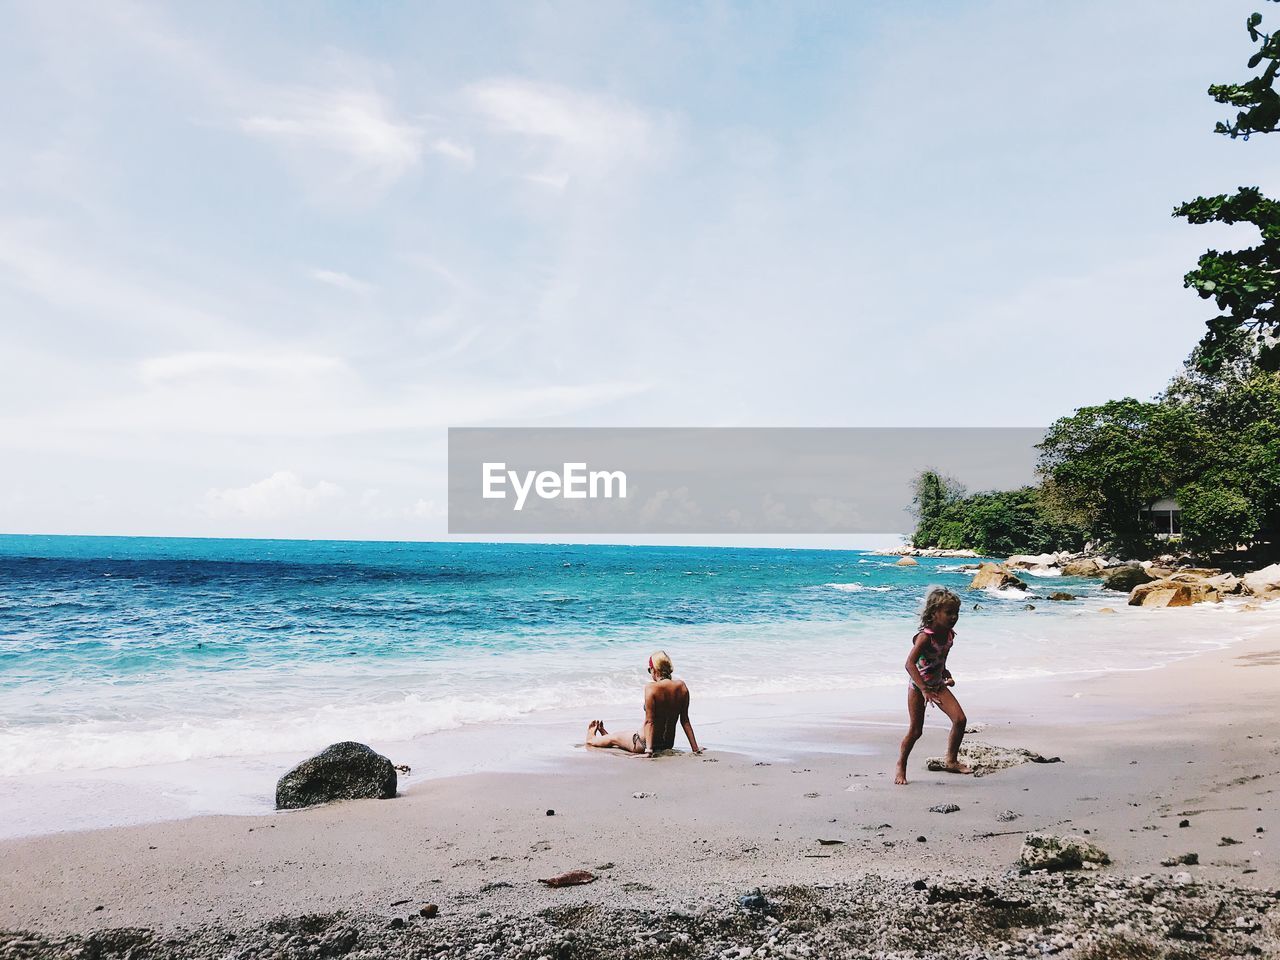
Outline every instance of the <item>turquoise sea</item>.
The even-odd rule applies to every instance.
[[[421,744],[446,731],[610,708],[634,711],[649,652],[665,648],[701,703],[760,695],[785,696],[903,686],[905,655],[927,585],[968,586],[963,561],[922,559],[917,567],[895,567],[895,558],[856,551],[457,543],[383,543],[0,536],[0,799],[18,794],[15,784],[102,777],[181,765],[246,766],[265,755],[301,757],[336,740]],[[1115,617],[1095,612],[1103,605],[1123,607],[1123,596],[1103,596],[1096,582],[1031,577],[1032,595],[1066,589],[1082,599],[1060,604],[1018,594],[968,593],[951,666],[960,680],[1011,679],[1093,670],[1145,668],[1235,638],[1239,623],[1224,611],[1123,611]]]

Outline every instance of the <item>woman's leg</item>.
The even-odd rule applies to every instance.
[[[603,732],[603,724],[599,721],[592,721],[588,726],[587,738],[585,742],[587,747],[621,749],[629,753],[644,752],[636,749],[636,736],[631,732],[608,734]]]
[[[972,772],[971,768],[959,762],[958,751],[967,727],[967,718],[963,709],[950,689],[944,688],[939,695],[939,706],[952,722],[946,756],[946,769],[950,772],[966,774]]]
[[[913,683],[909,687],[907,702],[909,719],[909,730],[901,743],[899,759],[895,775],[895,784],[904,785],[908,783],[906,769],[910,752],[922,733],[925,707],[924,697]]]

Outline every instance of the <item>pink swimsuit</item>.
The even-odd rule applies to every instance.
[[[944,688],[946,680],[950,675],[946,667],[947,656],[954,642],[955,630],[950,631],[950,635],[943,644],[934,639],[932,628],[923,628],[921,632],[929,635],[931,639],[917,659],[916,666],[925,685],[925,691],[938,692]],[[909,687],[916,687],[914,680],[909,680]]]

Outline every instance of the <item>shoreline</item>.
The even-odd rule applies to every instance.
[[[9,814],[0,830],[0,841],[219,816],[271,817],[276,778],[304,757],[295,751],[246,757],[213,758],[134,767],[24,775],[0,779],[0,802]],[[832,753],[831,726],[901,725],[900,680],[821,688],[713,696],[695,687],[694,721],[702,739],[714,743],[720,752],[740,753],[754,760],[780,761]],[[374,748],[414,771],[400,780],[400,793],[407,795],[441,779],[487,774],[555,773],[573,762],[585,716],[602,716],[614,727],[637,726],[636,704],[588,703],[575,708],[551,707],[516,719],[467,724],[407,741],[370,741]],[[1053,702],[1060,685],[1079,685],[1094,677],[1162,670],[1205,654],[1193,644],[1212,644],[1209,652],[1248,642],[1248,634],[1280,629],[1280,609],[1245,611],[1238,602],[1235,609],[1201,607],[1175,612],[1181,647],[1164,652],[1168,662],[1147,667],[1104,667],[1051,673],[962,679],[962,703],[977,698],[987,716],[1019,716],[1019,705]],[[1150,634],[1170,613],[1124,609],[1099,621],[1096,608],[1107,598],[1092,597],[1089,606],[1070,611],[1054,608],[1031,617],[1048,617],[1056,632],[1126,624],[1127,630]],[[1079,705],[1062,703],[1055,719],[1065,723],[1079,716]],[[872,749],[866,742],[844,742],[837,753],[864,753]],[[1115,721],[1124,717],[1113,705],[1103,713]],[[50,818],[68,826],[50,829]],[[1025,623],[1029,636],[1035,632],[1030,619]],[[1128,709],[1136,718],[1142,709]]]
[[[879,877],[886,884],[1004,883],[1026,831],[1087,832],[1114,860],[1092,881],[1146,875],[1165,883],[1188,871],[1198,884],[1257,887],[1280,885],[1274,838],[1280,825],[1273,794],[1280,782],[1280,684],[1280,630],[1273,626],[1257,637],[1141,674],[1106,672],[988,703],[976,688],[965,704],[973,723],[986,723],[971,739],[1063,757],[1062,764],[1027,764],[976,778],[927,773],[922,762],[941,752],[944,732],[931,717],[911,763],[911,786],[892,786],[892,758],[905,721],[890,711],[825,717],[811,724],[810,735],[833,748],[777,762],[714,749],[652,761],[575,753],[555,772],[484,774],[422,781],[392,801],[360,801],[260,817],[218,816],[1,841],[0,928],[81,935],[105,928],[147,927],[170,936],[210,926],[245,931],[280,917],[338,911],[384,924],[404,915],[407,903],[436,903],[445,917],[513,916],[586,905],[614,910],[683,910],[729,902],[753,887],[822,889],[852,877]],[[572,869],[591,869],[600,879],[585,887],[548,890],[536,880]],[[1161,859],[1198,852],[1197,866],[1164,868]],[[959,805],[952,815],[929,812],[939,802]]]

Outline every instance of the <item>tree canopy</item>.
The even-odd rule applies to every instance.
[[[1208,320],[1197,362],[1204,371],[1213,372],[1253,346],[1257,351],[1257,363],[1267,370],[1280,369],[1280,350],[1276,342],[1280,332],[1280,315],[1277,311],[1277,277],[1280,273],[1280,203],[1263,195],[1258,187],[1239,187],[1235,193],[1199,198],[1177,205],[1172,214],[1194,224],[1217,223],[1249,223],[1258,229],[1261,243],[1242,250],[1223,252],[1211,249],[1200,257],[1196,268],[1185,275],[1183,284],[1205,299],[1213,299],[1221,314]],[[1253,133],[1274,133],[1280,123],[1280,95],[1274,87],[1280,65],[1280,30],[1269,34],[1259,30],[1263,16],[1255,12],[1247,19],[1246,28],[1257,49],[1247,62],[1250,70],[1265,64],[1261,72],[1242,83],[1211,84],[1207,92],[1216,102],[1240,107],[1233,122],[1217,121],[1215,132],[1247,141]]]

